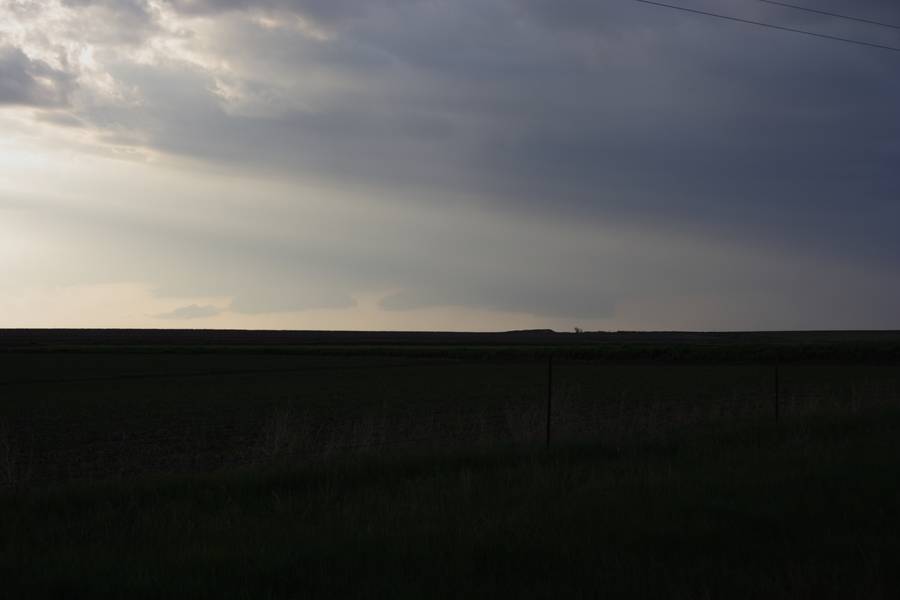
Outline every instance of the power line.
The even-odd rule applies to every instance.
[[[768,4],[780,6],[796,10],[848,20],[867,24],[885,27],[900,30],[900,25],[891,24],[873,20],[846,15],[817,9],[807,7],[774,0],[756,0]]]
[[[708,16],[731,21],[755,25],[788,32],[801,34],[835,41],[892,51],[900,52],[900,47],[884,45],[876,43],[841,37],[788,27],[737,17],[725,15],[659,2],[652,0],[632,0],[640,3]]]

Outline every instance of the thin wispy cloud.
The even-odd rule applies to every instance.
[[[219,315],[222,311],[217,307],[209,305],[200,306],[200,305],[194,304],[180,307],[171,311],[153,315],[158,319],[181,320],[199,319],[213,317]]]

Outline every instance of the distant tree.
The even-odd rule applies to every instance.
[[[574,331],[576,334],[580,334],[583,333],[583,329],[577,326],[574,327]]]

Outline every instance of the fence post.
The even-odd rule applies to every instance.
[[[777,424],[780,416],[780,390],[779,371],[779,367],[777,363],[774,368],[774,410],[775,420]]]
[[[551,440],[551,427],[552,405],[553,368],[553,359],[551,355],[548,359],[547,368],[547,403],[546,426],[546,447],[549,451]]]

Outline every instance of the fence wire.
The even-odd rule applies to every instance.
[[[165,365],[118,363],[100,374],[105,364],[74,362],[56,378],[25,370],[0,373],[0,484],[30,479],[39,481],[126,476],[150,472],[191,472],[278,461],[303,461],[356,453],[519,447],[589,443],[613,445],[663,437],[683,431],[792,418],[819,413],[850,414],[900,402],[900,369],[895,366],[780,365],[775,378],[775,365],[712,365],[616,364],[554,359],[551,369],[546,360],[382,360],[363,362],[334,358],[297,364],[297,359],[253,365],[199,365],[166,372]]]

